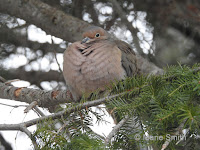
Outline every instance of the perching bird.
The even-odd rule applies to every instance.
[[[124,41],[116,40],[112,39],[108,32],[103,29],[99,27],[89,27],[83,34],[83,40],[71,44],[64,53],[63,74],[66,82],[69,87],[73,97],[75,100],[79,100],[83,94],[88,94],[98,89],[105,90],[105,87],[110,85],[112,81],[121,80],[128,76],[132,76],[137,73],[137,67],[136,56],[134,52],[127,43],[123,42]]]

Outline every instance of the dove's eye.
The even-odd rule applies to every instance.
[[[100,37],[100,34],[98,33],[96,33],[95,37]]]

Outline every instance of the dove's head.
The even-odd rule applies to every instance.
[[[109,35],[108,32],[106,32],[103,28],[94,26],[87,28],[83,34],[83,38],[84,38],[81,43],[89,43],[96,40],[100,40],[107,39]]]

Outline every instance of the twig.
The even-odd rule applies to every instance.
[[[177,136],[179,133],[180,135],[180,133],[183,129],[184,125],[187,120],[186,118],[176,129],[176,133],[175,131],[173,135]],[[169,143],[173,140],[171,138],[167,140],[166,140],[162,146],[161,150],[164,150],[168,147]]]
[[[39,114],[41,115],[39,116],[45,116],[45,114],[37,107],[36,107],[32,110],[34,110]]]
[[[137,51],[138,51],[140,55],[145,56],[145,55],[142,48],[140,47],[139,38],[138,39],[137,34],[139,31],[138,29],[133,27],[131,22],[128,21],[126,15],[126,14],[123,10],[119,4],[116,0],[109,0],[109,3],[110,1],[113,5],[114,9],[115,9],[117,14],[119,15],[121,19],[124,23],[125,24],[126,24],[129,30],[132,34],[133,38],[133,42],[135,46]]]
[[[129,118],[128,114],[127,116],[124,117],[112,130],[106,138],[105,140],[106,146],[109,142],[110,144],[111,139],[120,129],[127,121]]]
[[[35,108],[38,103],[37,101],[33,101],[32,103],[28,105],[24,111],[24,113],[28,113],[31,109]]]
[[[64,115],[66,115],[79,110],[90,107],[99,105],[105,102],[110,99],[117,97],[124,94],[125,93],[120,93],[122,94],[118,94],[99,99],[93,101],[89,101],[82,104],[76,105],[78,106],[72,107],[67,109],[51,115],[45,116],[39,117],[41,118],[32,119],[32,120],[17,124],[0,124],[0,130],[19,130],[27,134],[31,139],[33,143],[35,149],[37,149],[37,145],[35,140],[30,132],[27,128],[40,122],[44,120],[50,119],[51,118],[53,119],[60,118]],[[60,132],[59,130],[58,134]]]
[[[0,82],[4,82],[2,83],[6,82],[6,78],[5,80],[4,78],[0,76]]]
[[[19,79],[12,79],[14,80],[9,80],[4,83],[7,85],[8,85],[13,82],[20,81]]]
[[[21,126],[20,129],[20,131],[24,132],[24,134],[25,132],[27,136],[31,139],[35,150],[39,149],[38,148],[37,143],[35,139],[32,135],[30,131],[24,126]]]
[[[0,130],[17,130],[25,133],[32,141],[35,149],[37,150],[37,146],[36,142],[31,133],[27,128],[25,123],[22,123],[18,124],[4,124],[0,125]]]
[[[56,62],[59,68],[59,70],[62,74],[62,71],[59,63],[56,56],[56,50],[54,50],[54,54]],[[53,36],[51,36],[51,41],[53,45],[55,44],[53,40]]]
[[[45,116],[45,114],[35,105],[37,105],[39,100],[38,101],[34,101],[29,105],[28,105],[24,111],[24,113],[27,113],[32,109],[38,114],[41,116]]]
[[[15,108],[22,107],[27,107],[29,105],[12,105],[1,103],[0,104],[1,105],[2,105]]]
[[[59,68],[59,70],[62,74],[62,70],[57,58],[56,53],[54,50],[55,59],[57,64]]]
[[[59,118],[64,115],[66,115],[73,112],[86,108],[99,105],[105,102],[110,99],[123,95],[125,93],[119,93],[121,94],[111,95],[113,96],[108,96],[104,98],[98,99],[93,101],[89,101],[82,104],[78,104],[78,105],[56,113],[46,116],[40,117],[41,118],[32,119],[32,120],[17,124],[0,124],[0,130],[18,130],[20,125],[22,124],[26,126],[27,127],[29,127],[38,123],[44,120],[47,120],[51,118],[51,119],[55,119]]]
[[[188,132],[189,132],[189,128],[185,130],[187,131],[186,132],[181,138],[177,143],[176,141],[176,145],[178,145],[181,141],[185,139]]]

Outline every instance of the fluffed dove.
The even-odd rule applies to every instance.
[[[101,90],[105,90],[105,87],[111,85],[111,82],[114,81],[123,79],[128,76],[132,76],[137,73],[137,67],[136,56],[134,52],[128,44],[122,41],[113,39],[104,29],[94,26],[96,27],[91,27],[86,30],[83,34],[83,40],[73,43],[68,47],[64,53],[63,74],[67,85],[68,85],[74,99],[79,100],[84,93],[88,94],[98,89]]]

